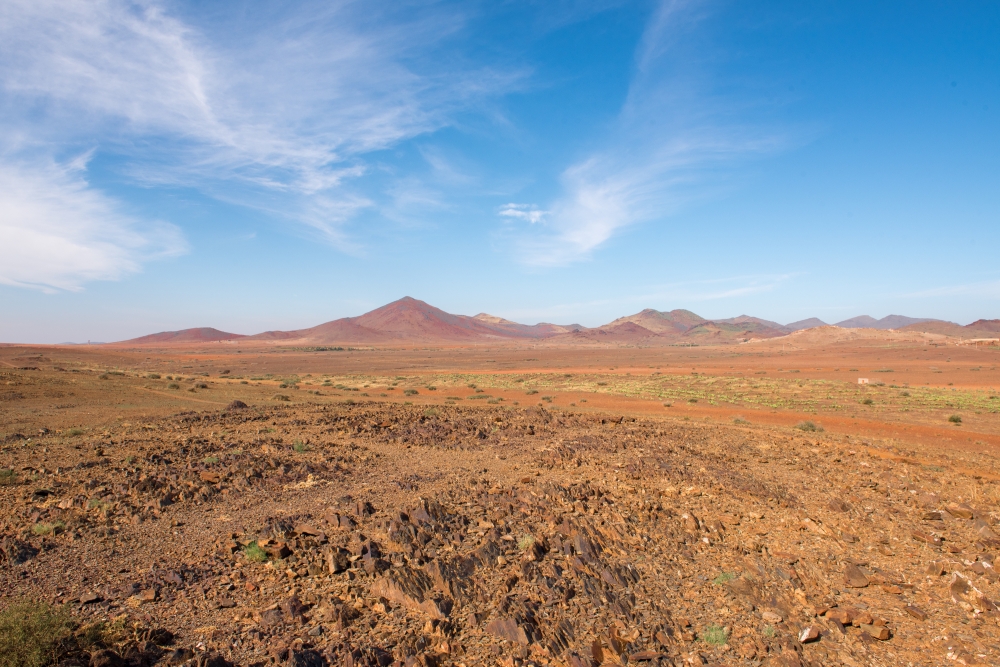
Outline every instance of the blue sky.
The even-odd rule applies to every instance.
[[[832,322],[860,314],[938,317],[961,322],[1000,317],[1000,11],[998,3],[476,2],[221,3],[6,0],[0,14],[0,341],[49,342],[120,339],[156,331],[207,325],[242,333],[301,327],[361,313],[407,294],[456,313],[486,312],[529,323],[549,321],[595,325],[644,308],[688,308],[708,318],[751,314],[785,323],[813,316]]]

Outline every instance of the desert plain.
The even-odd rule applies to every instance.
[[[1000,664],[1000,464],[1000,346],[941,334],[823,327],[746,343],[654,345],[597,340],[313,346],[261,340],[66,346],[0,345],[0,606],[45,601],[72,619],[51,652],[62,665],[574,665],[895,665]]]

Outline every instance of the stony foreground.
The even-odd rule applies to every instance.
[[[103,619],[119,630],[115,643],[65,653],[64,664],[345,665],[888,665],[999,664],[997,575],[992,561],[1000,549],[994,460],[912,452],[802,431],[561,413],[537,408],[423,408],[375,403],[263,408],[243,406],[129,424],[77,441],[46,433],[6,439],[0,461],[0,607],[25,597],[67,604],[83,622]]]

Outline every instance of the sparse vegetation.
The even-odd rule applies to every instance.
[[[169,389],[174,390],[180,389],[180,387],[177,383],[173,382],[172,382],[167,385],[168,390]]]
[[[38,523],[31,527],[32,533],[37,536],[44,536],[57,534],[63,530],[66,524],[56,521],[58,522],[46,523]]]
[[[303,453],[309,450],[309,446],[301,440],[296,440],[293,444],[293,450],[298,453]]]
[[[161,375],[157,373],[150,373],[146,375],[148,379],[160,379]]]
[[[54,664],[58,661],[58,650],[60,645],[69,635],[73,626],[72,620],[66,607],[56,607],[40,602],[17,602],[0,613],[0,667],[43,667]]]
[[[9,468],[0,469],[0,486],[12,486],[18,484],[17,472],[14,470]]]
[[[208,456],[203,459],[203,463],[207,465],[213,465],[219,463],[219,458],[215,456]]]
[[[83,435],[86,431],[82,428],[73,427],[75,428],[66,429],[65,434],[68,437],[75,437]]]
[[[721,572],[718,576],[714,578],[712,583],[715,585],[722,585],[734,579],[735,579],[735,574],[728,572]]]
[[[728,639],[728,634],[725,628],[717,625],[710,625],[700,634],[700,638],[705,642],[714,646],[721,646],[727,643]]]
[[[258,563],[268,561],[268,554],[263,548],[258,545],[257,541],[251,541],[243,547],[243,552],[246,559],[250,562]]]
[[[289,395],[281,394],[277,394],[272,397],[272,399],[278,401],[282,401],[286,402],[291,400]]]
[[[806,420],[798,423],[795,428],[807,432],[822,432],[823,428],[811,421]]]
[[[765,637],[772,638],[776,636],[776,632],[775,628],[771,625],[767,625],[763,628],[762,633]]]
[[[953,414],[948,417],[948,421],[956,425],[960,425],[962,423],[962,419],[961,415],[957,414]]]
[[[866,397],[860,402],[864,405],[872,405],[874,402],[872,398],[868,397]]]
[[[534,536],[529,534],[524,534],[518,541],[518,546],[519,550],[524,551],[530,548],[535,542]]]
[[[741,416],[737,416],[733,419],[733,423],[737,425],[746,425],[750,424],[750,422]]]
[[[411,396],[419,394],[418,390],[414,389],[405,389],[403,393],[407,396]]]
[[[423,411],[423,415],[428,418],[435,417],[439,415],[439,411],[435,408],[429,408]]]

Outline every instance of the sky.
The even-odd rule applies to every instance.
[[[595,326],[645,308],[687,308],[709,319],[747,314],[785,323],[814,316],[831,323],[862,314],[942,318],[962,323],[1000,316],[1000,8],[997,2],[516,2],[223,2],[6,0],[0,4],[0,342],[109,341],[203,325],[244,334],[311,326],[412,296],[454,313]]]

